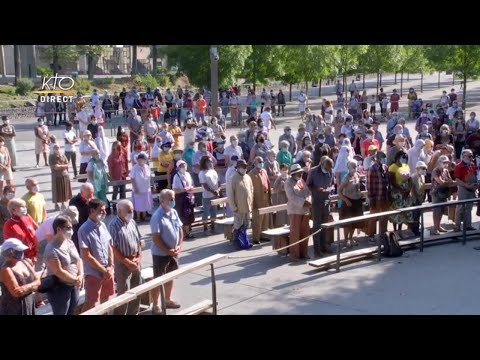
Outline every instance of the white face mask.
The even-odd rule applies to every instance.
[[[91,122],[92,124],[93,125],[97,125],[97,121],[95,120]]]
[[[373,140],[374,136],[372,135],[367,135],[367,139],[369,140]]]
[[[420,169],[419,172],[420,175],[426,176],[427,172],[427,170],[425,169]]]
[[[40,190],[40,188],[38,184],[33,186],[32,185],[31,191],[35,193],[38,193]]]
[[[125,215],[125,219],[128,223],[129,222],[133,219],[133,213],[128,213]]]
[[[407,164],[408,163],[407,159],[403,158],[400,159],[401,164]]]
[[[71,229],[67,230],[64,233],[65,238],[70,240],[72,238],[73,234],[73,230]]]
[[[3,124],[7,125],[11,122],[9,120],[5,120],[4,119]]]
[[[22,216],[26,216],[28,213],[27,208],[25,207],[20,207],[19,210],[20,215]]]
[[[448,131],[446,130],[442,130],[441,134],[442,132],[442,135],[446,136],[444,135],[448,135]]]
[[[325,174],[329,173],[328,172],[327,170],[322,167],[321,166],[321,171]]]
[[[15,197],[15,193],[12,193],[10,192],[6,194],[6,198],[9,200],[11,200]]]
[[[287,171],[283,170],[285,171],[281,171],[281,174],[282,178],[286,178],[288,175],[288,169]]]
[[[180,168],[179,170],[180,174],[185,175],[186,173],[186,168]]]
[[[39,121],[38,124],[39,126],[43,126],[44,122],[43,121]]]
[[[240,167],[242,168],[238,168],[237,170],[239,174],[244,175],[245,175],[246,171],[246,168]]]
[[[101,222],[105,220],[105,215],[101,214],[99,215],[97,215],[97,221]]]
[[[174,154],[174,159],[176,160],[180,160],[182,158],[182,154]]]
[[[236,140],[232,140],[231,143],[232,146],[234,147],[238,146],[238,141]]]

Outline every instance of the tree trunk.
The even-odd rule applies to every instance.
[[[407,81],[409,81],[409,75],[411,74],[407,73]]]
[[[14,45],[14,57],[15,77],[15,86],[17,83],[17,81],[20,77],[21,79],[21,63],[20,50],[19,45]]]
[[[464,72],[463,77],[463,95],[462,104],[462,108],[465,114],[466,108],[466,100],[467,88],[466,90],[467,84],[467,77],[466,72]]]
[[[132,76],[136,75],[137,73],[137,45],[132,45],[132,68],[131,72]]]
[[[291,103],[292,99],[292,83],[290,83],[289,92],[289,100]]]
[[[380,78],[379,83],[381,87],[382,85],[382,77],[383,75],[380,71]]]
[[[377,76],[376,89],[376,95],[378,98],[379,90],[379,82],[380,76],[379,72],[377,72]]]
[[[157,74],[157,55],[158,57],[157,45],[152,45],[152,68],[153,66],[152,72],[153,76],[156,76]]]
[[[439,70],[438,75],[438,88],[440,88],[440,81],[441,73]]]
[[[365,89],[365,73],[363,73],[363,89]]]
[[[5,55],[4,57],[4,46],[2,45],[0,45],[0,73],[1,73],[3,78],[7,77],[6,76]]]
[[[87,62],[88,80],[90,80],[90,81],[94,79],[94,73],[95,67],[94,56],[89,54],[87,54]]]
[[[403,94],[403,70],[401,73],[400,89],[400,95],[402,98]]]
[[[421,93],[423,93],[423,71],[421,74]]]
[[[59,58],[58,49],[57,45],[52,45],[52,60],[53,72],[54,76],[58,73],[59,69]]]
[[[345,72],[343,75],[343,92],[345,95],[346,97],[347,88],[346,84],[347,80],[347,76]]]
[[[320,77],[319,84],[319,95],[317,96],[321,97],[322,95],[322,80]]]
[[[455,75],[456,74],[452,73],[452,86],[456,85],[455,84]]]
[[[395,72],[394,84],[396,85],[397,83],[397,72]]]
[[[257,73],[256,66],[256,60],[254,56],[253,61],[253,76],[252,80],[253,84],[253,90],[255,93],[256,89],[256,71]]]
[[[305,93],[308,98],[308,81],[305,81],[306,87],[306,92]]]

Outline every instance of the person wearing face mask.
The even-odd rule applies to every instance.
[[[249,163],[253,163],[254,159],[257,157],[261,157],[263,161],[267,158],[267,152],[269,149],[265,142],[265,136],[261,133],[259,133],[256,138],[256,143],[252,148],[250,152],[250,156]]]
[[[448,170],[448,166],[450,162],[448,156],[443,155],[438,158],[437,164],[432,173],[432,185],[431,194],[433,203],[443,203],[448,201],[451,195],[451,191],[450,188],[453,182],[453,181]],[[432,235],[438,235],[442,232],[448,232],[440,224],[443,213],[446,213],[448,207],[438,207],[433,209],[433,218],[434,226],[431,232]]]
[[[171,184],[173,183],[173,179],[177,173],[178,169],[177,168],[177,162],[181,160],[182,160],[184,151],[179,147],[181,146],[174,146],[172,150],[173,155],[173,159],[171,163],[169,165],[167,171],[167,176],[169,180],[167,187],[171,189]]]
[[[273,184],[278,176],[280,175],[280,171],[279,164],[276,160],[276,155],[275,151],[271,149],[267,151],[267,157],[265,160],[265,169],[269,178],[271,184]]]
[[[410,168],[408,165],[408,155],[404,150],[400,150],[395,156],[393,164],[389,166],[389,175],[391,184],[390,201],[390,209],[394,210],[408,207],[412,205],[412,199],[410,195],[412,187],[412,182]],[[411,224],[413,221],[413,216],[412,212],[406,212],[398,214],[390,216],[390,219],[393,223],[395,230],[401,230],[402,224]]]
[[[306,185],[312,194],[312,209],[313,231],[314,233],[321,228],[321,224],[329,222],[330,210],[330,203],[329,196],[332,191],[332,188],[334,180],[332,169],[333,169],[333,161],[327,156],[322,156],[319,162],[319,166],[313,167],[308,173]],[[313,243],[314,253],[316,257],[321,257],[325,253],[331,253],[330,245],[327,241],[327,230],[322,230],[317,234],[313,236]]]
[[[277,155],[276,159],[279,164],[284,164],[288,166],[289,167],[292,163],[292,155],[289,151],[289,145],[288,141],[284,140],[280,142],[279,146],[280,150]]]
[[[216,138],[214,144],[215,148],[213,152],[213,156],[216,160],[217,162],[215,167],[217,172],[219,176],[219,180],[221,184],[225,183],[225,176],[227,169],[226,161],[224,151],[225,153],[225,147],[224,149],[225,141],[221,138]]]
[[[24,252],[29,248],[18,239],[14,238],[9,238],[4,242],[0,248],[0,254],[5,259],[0,269],[0,287],[2,294],[0,298],[0,315],[35,315],[35,298],[34,293],[40,284],[40,279],[36,274],[30,262],[24,258]]]
[[[88,181],[93,185],[94,189],[94,196],[99,199],[103,201],[107,204],[107,210],[110,215],[110,211],[109,202],[107,198],[108,186],[108,177],[107,166],[105,162],[100,158],[100,154],[96,151],[94,151],[86,169],[87,173]]]
[[[147,212],[152,209],[152,197],[150,183],[151,172],[147,162],[147,155],[144,153],[140,153],[137,159],[137,163],[132,168],[130,175],[132,182],[132,200],[135,213],[135,219],[139,221],[146,221]]]
[[[2,121],[3,123],[0,127],[0,134],[4,139],[5,146],[7,147],[11,160],[11,169],[14,173],[15,169],[14,166],[17,166],[16,159],[16,145],[15,141],[16,133],[15,127],[11,124],[7,116],[2,116]]]
[[[368,129],[366,132],[366,139],[361,142],[361,154],[362,158],[366,157],[368,152],[368,148],[372,145],[376,147],[378,150],[380,147],[380,145],[377,139],[374,138],[375,131],[372,129]]]
[[[195,142],[197,130],[197,125],[196,121],[190,118],[191,119],[187,119],[186,123],[183,129],[184,143],[187,144],[192,143],[190,142]]]
[[[363,167],[365,171],[369,171],[367,170],[373,165],[376,153],[377,153],[378,149],[375,145],[370,145],[368,149],[367,156],[364,158],[363,163]]]
[[[183,230],[186,238],[190,239],[194,237],[192,233],[192,224],[195,219],[194,214],[195,202],[195,198],[192,192],[193,188],[193,181],[191,175],[187,171],[187,165],[185,161],[179,160],[176,164],[177,172],[173,178],[172,189],[175,193],[175,208],[177,211],[183,224]]]
[[[114,286],[114,257],[112,245],[112,238],[104,222],[106,215],[106,206],[104,202],[98,199],[93,199],[88,202],[88,208],[89,216],[85,223],[78,229],[78,236],[84,268],[85,280],[84,278],[85,294],[85,301],[81,311],[84,312],[94,307],[99,300],[101,304],[105,302],[115,293]]]
[[[123,199],[116,204],[117,216],[108,224],[108,230],[112,237],[112,247],[114,258],[114,269],[117,292],[117,296],[123,294],[127,291],[141,284],[141,262],[142,258],[141,235],[138,227],[133,217],[133,205],[128,199]],[[113,310],[115,315],[135,315],[139,313],[140,297]]]
[[[454,146],[455,150],[455,159],[460,159],[461,155],[461,151],[465,145],[466,141],[466,134],[467,134],[465,121],[462,110],[455,114],[454,119],[452,130],[453,135],[455,140]]]
[[[281,143],[284,141],[288,142],[288,151],[291,155],[292,157],[296,155],[297,149],[297,144],[294,137],[291,132],[291,128],[288,126],[284,128],[284,133],[279,137],[278,148],[280,149],[282,148]]]
[[[449,121],[448,125],[451,125],[455,114],[457,111],[461,111],[462,110],[460,106],[458,105],[457,101],[454,101],[448,108],[446,111],[446,115],[448,116],[448,121]]]
[[[405,145],[406,141],[405,137],[402,135],[396,135],[395,138],[392,143],[393,146],[388,149],[387,154],[387,166],[389,166],[395,163],[396,156],[399,152],[404,151],[406,151]]]
[[[424,161],[425,163],[426,157],[423,149],[425,146],[425,141],[418,139],[413,147],[407,152],[408,156],[408,164],[410,168],[411,173],[412,177],[416,172],[416,165],[418,161]]]
[[[8,210],[8,204],[15,196],[15,189],[11,186],[5,186],[3,189],[3,195],[1,199],[0,200],[0,228],[3,229],[3,227],[6,222],[11,216]],[[3,231],[0,231],[0,245],[3,243],[4,239],[3,235]]]
[[[310,233],[309,221],[312,204],[311,193],[302,178],[303,169],[297,164],[293,164],[290,168],[290,177],[285,182],[284,186],[287,198],[287,212],[290,222],[290,227],[289,246],[295,243],[302,239],[307,238],[306,240],[289,248],[289,255],[291,260],[296,262],[302,259],[309,259],[308,252],[308,237]]]
[[[3,190],[4,182],[8,185],[13,186],[13,175],[11,169],[11,158],[8,150],[5,145],[4,138],[0,135],[0,192],[4,191]]]
[[[132,109],[130,115],[127,120],[127,124],[130,131],[130,145],[131,149],[129,150],[133,150],[133,146],[136,139],[137,140],[140,136],[140,134],[142,130],[142,120],[135,109]]]
[[[279,176],[275,180],[273,184],[272,195],[272,205],[281,205],[287,203],[288,200],[285,191],[285,183],[289,177],[289,165],[283,163],[279,165],[280,171]],[[277,211],[274,216],[273,225],[275,228],[282,227],[289,224],[289,218],[286,209],[282,211]]]
[[[217,160],[213,157],[212,153],[207,150],[207,146],[206,142],[202,141],[201,140],[198,144],[198,151],[194,154],[192,162],[193,168],[193,179],[195,183],[196,186],[199,186],[198,177],[199,172],[201,171],[200,166],[200,162],[203,157],[207,156],[211,158],[215,166]]]
[[[417,119],[416,124],[415,130],[420,133],[422,125],[429,125],[430,120],[428,117],[428,113],[424,111],[424,112],[421,113],[421,116]]]
[[[234,221],[233,228],[233,243],[236,248],[240,249],[239,232],[240,228],[243,226],[246,231],[250,224],[250,215],[253,209],[254,193],[253,183],[251,177],[246,173],[247,169],[247,163],[241,159],[237,161],[235,169],[231,177],[228,181],[226,190],[227,196],[227,202],[233,214]]]
[[[80,251],[78,240],[78,230],[83,223],[85,223],[89,216],[88,209],[88,203],[94,196],[94,189],[92,184],[88,183],[83,183],[80,188],[80,192],[72,198],[69,202],[69,208],[72,206],[76,208],[78,212],[78,224],[74,224],[73,228],[74,232],[72,239],[76,246],[78,251]]]
[[[417,206],[422,205],[425,200],[426,193],[425,186],[427,170],[427,165],[422,161],[418,161],[415,166],[416,170],[415,174],[412,177],[412,190],[411,194],[412,198],[412,206]],[[412,230],[415,235],[418,236],[420,235],[420,217],[421,213],[420,210],[413,210],[413,219]]]
[[[88,130],[91,132],[93,140],[95,140],[96,139],[98,135],[99,125],[95,115],[91,115],[90,118],[89,123],[87,127],[87,131]]]
[[[215,140],[219,138],[224,138],[225,136],[224,128],[218,123],[218,119],[216,117],[212,117],[211,119],[211,123],[210,128],[212,129],[214,136],[214,138]]]
[[[34,129],[35,137],[35,143],[36,165],[38,169],[39,165],[40,154],[43,154],[44,159],[45,163],[45,166],[48,166],[47,158],[47,154],[49,151],[49,138],[50,136],[48,128],[46,125],[44,125],[43,119],[39,118],[37,121],[37,125]]]
[[[376,152],[367,172],[367,180],[366,184],[368,191],[368,198],[371,213],[375,213],[387,211],[389,210],[389,203],[390,181],[389,172],[386,163],[386,155],[382,152]],[[374,238],[375,234],[381,234],[387,231],[388,219],[385,217],[377,219],[373,219],[368,222],[366,235],[369,237],[369,242],[373,244],[376,243]],[[379,230],[377,233],[377,220],[379,223]]]
[[[266,230],[272,227],[272,221],[271,214],[258,215],[254,212],[261,208],[270,206],[272,205],[271,184],[266,171],[264,168],[264,161],[262,157],[258,156],[253,159],[253,164],[254,168],[249,172],[249,176],[251,177],[254,188],[253,207],[254,215],[252,219],[252,239],[254,244],[259,244],[261,239],[261,233]]]
[[[475,112],[471,112],[469,116],[469,118],[466,122],[467,139],[471,134],[472,134],[476,133],[480,128],[480,122],[477,118],[476,120],[476,114]]]
[[[176,146],[180,146],[181,138],[182,134],[182,130],[178,124],[178,121],[175,119],[173,119],[167,129],[168,133],[171,134],[171,135],[173,139],[173,144]]]
[[[46,209],[46,205],[44,197],[40,192],[40,187],[37,179],[31,178],[26,178],[25,185],[28,191],[22,198],[26,203],[28,214],[37,224],[41,224],[46,218],[47,213]]]
[[[435,139],[434,143],[435,147],[436,150],[445,145],[454,145],[454,140],[453,136],[450,132],[450,127],[445,124],[440,127],[440,132]]]
[[[58,216],[53,222],[53,238],[46,246],[44,256],[47,267],[47,276],[52,275],[56,276],[58,281],[54,288],[47,292],[47,297],[52,308],[53,315],[73,315],[79,299],[79,289],[83,282],[83,263],[73,241],[71,240],[73,233],[72,223],[68,217]]]
[[[312,142],[310,133],[306,132],[306,128],[304,123],[301,123],[298,128],[298,132],[295,139],[297,147],[297,151],[299,151],[304,148],[304,139],[306,138],[310,139],[310,143]]]
[[[226,147],[225,148],[224,154],[227,166],[231,167],[230,166],[230,162],[232,157],[235,156],[239,159],[243,158],[243,153],[242,149],[239,145],[238,138],[235,134],[230,137],[230,145]]]
[[[156,176],[163,176],[163,175],[167,176],[165,180],[159,180],[157,183],[157,191],[160,191],[168,187],[170,182],[170,178],[168,177],[168,172],[174,158],[173,152],[171,151],[172,147],[172,142],[163,142],[160,147],[161,150],[158,155],[158,166],[156,174],[159,174]]]
[[[71,199],[72,195],[71,184],[68,172],[68,160],[65,155],[61,154],[59,145],[54,145],[53,149],[53,153],[49,157],[49,161],[52,173],[51,175],[52,181],[52,201],[55,205],[55,209],[56,211],[60,210],[58,203],[61,203],[61,210],[65,209],[65,203]]]
[[[468,149],[463,149],[461,156],[461,161],[455,166],[454,175],[458,189],[458,200],[472,199],[476,197],[476,190],[478,189],[477,172],[477,167],[474,159],[472,150]],[[455,215],[455,232],[461,231],[461,226],[462,222],[465,229],[468,230],[477,230],[472,227],[472,213],[473,203],[470,203],[462,205],[457,205]]]
[[[213,157],[207,156],[203,156],[200,162],[200,167],[199,180],[200,184],[203,188],[202,197],[202,204],[204,211],[202,217],[204,233],[208,230],[209,215],[210,216],[211,226],[211,232],[215,234],[215,220],[217,216],[217,206],[211,205],[210,200],[220,197],[220,190],[219,177],[214,167]]]
[[[175,208],[176,203],[174,199],[175,194],[172,190],[164,189],[159,194],[160,205],[153,215],[150,224],[153,241],[151,251],[152,256],[154,277],[156,278],[178,269],[179,263],[178,258],[181,252],[184,240],[183,225]],[[182,306],[172,299],[174,285],[173,280],[165,284],[165,302],[163,305],[163,309],[177,309]],[[160,289],[157,287],[151,291],[153,305],[152,312],[155,316],[163,313],[160,304]]]
[[[35,264],[38,251],[38,241],[36,237],[35,232],[38,227],[37,223],[28,215],[26,204],[24,200],[17,198],[13,198],[8,204],[7,208],[11,216],[9,220],[7,220],[3,227],[3,239],[14,238],[21,240],[23,244],[29,248],[25,252],[25,257],[31,260]]]
[[[429,133],[428,129],[428,125],[424,124],[422,126],[421,124],[421,129],[416,138],[416,140],[422,139],[420,140],[426,140],[428,139],[433,141],[433,137],[432,134]]]
[[[82,134],[82,140],[80,144],[79,149],[81,155],[80,160],[80,164],[79,175],[86,174],[86,169],[91,158],[94,152],[99,151],[95,143],[92,139],[91,131],[87,130]],[[78,182],[86,182],[86,179],[82,179]]]

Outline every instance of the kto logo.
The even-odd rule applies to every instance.
[[[55,76],[47,77],[43,78],[42,86],[42,90],[33,92],[40,94],[40,102],[73,102],[73,95],[75,94],[75,90],[70,90],[74,87],[75,83],[73,78],[68,76],[60,76],[56,73]],[[42,94],[47,94],[45,95],[41,95]]]

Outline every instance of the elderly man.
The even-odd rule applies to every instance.
[[[252,222],[252,235],[254,244],[259,244],[262,232],[272,227],[272,219],[271,214],[258,215],[258,209],[270,206],[272,205],[271,194],[271,185],[266,171],[264,168],[264,160],[258,155],[254,160],[254,169],[249,172],[250,177],[254,188],[253,201],[253,205],[252,209],[253,213]]]
[[[310,191],[302,178],[303,168],[298,164],[293,164],[290,169],[290,173],[291,177],[285,182],[285,190],[288,201],[287,202],[287,212],[290,222],[290,227],[289,246],[309,236],[310,232],[309,222],[310,214],[310,209],[312,206]],[[289,253],[291,260],[295,262],[301,259],[308,259],[308,238],[306,240],[289,248]]]
[[[40,190],[37,179],[27,178],[25,182],[25,185],[28,191],[22,198],[26,202],[27,208],[27,212],[38,225],[42,223],[46,219],[47,215],[46,206],[45,200],[43,195],[39,192]]]
[[[320,161],[320,165],[313,168],[309,171],[306,183],[312,195],[313,232],[316,232],[321,229],[321,224],[329,222],[330,208],[330,202],[329,197],[334,178],[332,172],[333,166],[333,162],[328,156],[323,156]],[[327,229],[323,229],[318,234],[313,235],[314,254],[318,257],[323,256],[323,253],[331,253],[330,244],[327,244]]]
[[[88,183],[83,183],[80,188],[80,193],[73,197],[69,202],[69,206],[73,206],[77,209],[78,213],[78,223],[73,224],[73,228],[74,232],[72,239],[78,250],[80,252],[78,237],[78,230],[89,217],[88,203],[94,196],[94,189],[92,184]]]
[[[141,284],[141,254],[142,252],[140,239],[141,237],[138,227],[133,217],[133,205],[130,200],[124,199],[118,202],[116,206],[117,212],[117,216],[112,220],[108,226],[108,230],[112,236],[114,260],[114,269],[117,287],[117,296]],[[139,311],[140,299],[137,299],[119,307],[114,310],[114,315],[136,315]]]
[[[85,283],[85,302],[81,311],[84,312],[94,307],[99,299],[101,304],[105,302],[114,294],[114,271],[113,264],[114,262],[112,244],[111,246],[112,238],[106,226],[103,222],[106,216],[106,205],[100,199],[92,199],[88,203],[89,216],[85,223],[78,229],[78,238],[80,245],[82,258],[84,263]]]
[[[243,160],[237,160],[236,171],[227,182],[227,197],[228,203],[233,212],[234,221],[233,230],[233,241],[235,246],[239,249],[239,230],[243,225],[246,230],[248,228],[250,221],[250,214],[252,210],[254,193],[253,183],[250,177],[246,172],[247,168],[247,163]]]
[[[160,192],[159,197],[160,205],[155,212],[150,220],[150,224],[153,242],[151,250],[152,256],[154,277],[156,278],[178,269],[178,257],[182,248],[184,237],[182,226],[183,225],[175,208],[175,194],[173,190],[165,189]],[[176,309],[182,306],[172,299],[173,285],[173,280],[164,284],[166,301],[164,306],[168,309]],[[153,302],[152,314],[159,314],[162,312],[160,308],[160,289],[157,287],[151,291]]]
[[[477,178],[477,167],[473,157],[473,152],[468,149],[463,149],[461,156],[461,161],[455,167],[454,174],[458,189],[458,200],[464,200],[476,198],[476,190],[478,189]],[[466,230],[475,230],[472,226],[472,213],[473,203],[467,203],[469,204],[457,205],[455,216],[455,231],[460,231],[461,224],[463,220],[463,225]]]

